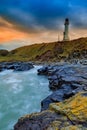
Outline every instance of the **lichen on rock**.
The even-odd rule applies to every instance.
[[[87,122],[87,97],[85,92],[80,92],[82,93],[79,93],[73,97],[69,99],[59,103],[56,103],[50,104],[50,109],[55,111],[61,114],[63,114],[67,116],[73,123],[73,124],[78,123],[79,124],[80,123],[87,124],[86,120]]]
[[[81,92],[77,94],[69,99],[59,103],[54,103],[50,104],[49,108],[50,109],[39,113],[35,113],[30,115],[27,115],[19,119],[18,123],[14,126],[14,130],[87,130],[87,93],[85,92]]]
[[[80,125],[74,126],[76,125],[72,125],[65,127],[61,128],[61,130],[87,130],[87,128],[83,127]]]

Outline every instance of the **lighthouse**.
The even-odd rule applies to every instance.
[[[64,41],[69,41],[69,19],[67,17],[65,20],[64,27],[63,40]]]

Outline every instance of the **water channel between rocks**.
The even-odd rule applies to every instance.
[[[20,117],[26,114],[28,114],[34,112],[39,112],[40,110],[40,102],[49,95],[50,95],[51,92],[49,91],[48,84],[48,79],[44,76],[38,76],[37,73],[37,69],[38,69],[42,66],[35,66],[35,68],[28,71],[22,72],[14,72],[11,70],[4,71],[0,73],[0,130],[12,130],[14,125]]]

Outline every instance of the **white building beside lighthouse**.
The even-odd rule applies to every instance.
[[[64,27],[63,40],[64,41],[69,41],[70,40],[69,37],[69,19],[67,17],[65,20]]]

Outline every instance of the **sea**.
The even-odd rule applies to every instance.
[[[46,76],[43,76],[37,75],[37,69],[41,68],[43,66],[34,66],[34,68],[28,71],[22,72],[15,72],[12,70],[8,70],[1,72],[0,73],[0,130],[13,130],[15,122],[16,124],[18,120],[18,119],[23,116],[27,114],[33,113],[35,112],[39,112],[41,109],[41,104],[40,104],[42,100],[46,98],[47,96],[51,94],[51,92],[49,90],[48,83],[49,85],[48,80]]]

